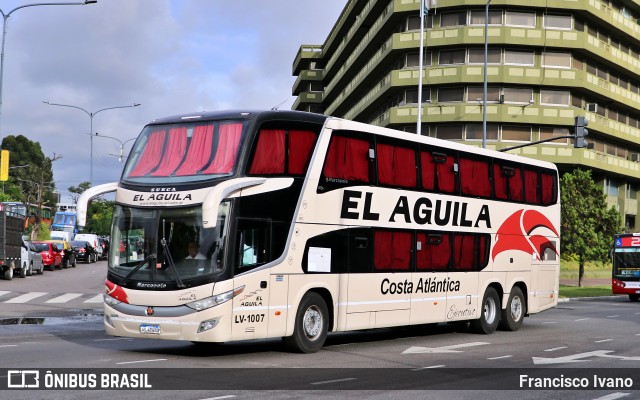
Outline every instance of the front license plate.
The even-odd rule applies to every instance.
[[[140,333],[147,334],[161,334],[162,332],[160,325],[141,324],[140,327]]]

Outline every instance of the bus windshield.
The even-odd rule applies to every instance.
[[[185,182],[205,180],[218,177],[225,177],[234,173],[241,143],[246,134],[247,122],[231,120],[202,121],[178,124],[147,126],[140,135],[130,154],[123,172],[123,180],[139,183],[158,183],[169,184],[175,182]]]
[[[618,279],[633,278],[637,279],[640,278],[640,248],[636,247],[631,248],[616,248],[614,252],[613,263],[613,277]]]
[[[229,202],[223,202],[220,206],[218,214],[218,222],[215,228],[203,228],[202,223],[202,210],[200,206],[187,208],[154,210],[133,208],[117,205],[114,210],[109,261],[109,273],[115,275],[116,284],[124,285],[131,282],[143,282],[172,283],[166,286],[188,287],[208,281],[213,282],[225,269],[225,246],[228,230],[228,220]],[[151,284],[149,288],[158,289]]]

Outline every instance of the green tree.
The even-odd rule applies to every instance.
[[[582,280],[584,276],[584,262],[589,261],[607,261],[609,251],[614,233],[621,232],[621,216],[615,207],[607,208],[606,198],[602,188],[595,183],[591,176],[591,171],[576,169],[572,172],[563,174],[561,181],[561,200],[562,204],[561,219],[561,254],[577,257],[579,265],[579,272],[578,285],[582,287]]]
[[[55,186],[53,182],[53,162],[62,156],[45,157],[39,142],[32,141],[23,135],[14,136],[10,135],[3,138],[1,148],[10,151],[10,167],[20,167],[10,169],[9,181],[5,182],[4,193],[10,196],[10,200],[53,207],[56,205]]]

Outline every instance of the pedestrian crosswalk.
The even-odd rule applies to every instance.
[[[29,292],[25,293],[9,291],[0,291],[0,305],[3,304],[65,304],[79,303],[88,304],[99,304],[103,302],[103,294],[60,293],[38,292]]]

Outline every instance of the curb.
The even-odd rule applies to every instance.
[[[584,297],[564,298],[560,298],[558,299],[558,303],[562,302],[577,301],[587,301],[603,299],[611,300],[612,299],[618,299],[625,295],[613,295],[611,296],[598,296]]]

